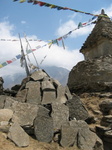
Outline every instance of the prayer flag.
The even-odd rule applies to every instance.
[[[6,61],[8,64],[13,63],[11,62],[13,61],[10,60]]]
[[[20,59],[22,56],[20,54],[15,57],[18,59]]]
[[[26,1],[27,0],[21,0],[18,2],[22,3]]]
[[[8,64],[5,62],[1,64],[3,65],[1,66],[6,66]]]
[[[16,61],[18,59],[15,58],[10,59],[12,60],[12,62]]]
[[[82,28],[82,23],[80,22],[78,25],[78,30],[81,26]]]
[[[1,69],[3,67],[1,63],[0,66]]]

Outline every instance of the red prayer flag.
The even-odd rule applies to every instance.
[[[6,61],[8,64],[13,63],[11,62],[13,61],[10,60]]]

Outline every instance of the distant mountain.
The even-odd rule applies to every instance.
[[[62,85],[66,85],[68,78],[69,70],[66,69],[61,67],[51,66],[53,67],[45,67],[43,68],[47,73],[49,76],[59,81]],[[7,88],[11,88],[13,86],[17,84],[21,84],[21,81],[26,77],[25,73],[16,73],[18,74],[3,76],[4,82],[4,83],[3,85],[5,89]]]
[[[59,81],[62,85],[66,85],[68,78],[69,72],[70,71],[66,69],[61,67],[51,66],[53,67],[45,67],[44,69],[50,76],[51,77]]]

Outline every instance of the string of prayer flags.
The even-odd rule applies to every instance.
[[[67,7],[63,7],[56,5],[44,2],[36,0],[27,0],[27,2],[29,3],[33,3],[33,5],[37,5],[37,4],[42,7],[43,6],[48,7],[52,9],[63,10],[68,10],[80,13],[83,13],[87,15],[98,16],[100,15],[97,15],[90,13],[78,10],[69,8]],[[21,3],[25,2],[26,0],[20,0],[18,1]],[[17,0],[13,0],[14,2],[17,1],[19,0]]]
[[[26,1],[27,0],[20,0],[20,3],[22,3]]]
[[[87,22],[81,23],[78,24],[78,27],[70,31],[66,34],[61,37],[58,38],[54,40],[50,40],[50,42],[46,44],[45,44],[42,46],[39,45],[35,48],[37,49],[32,49],[25,51],[28,53],[26,55],[32,52],[32,51],[36,51],[36,50],[44,47],[48,45],[49,45],[50,48],[52,44],[56,44],[59,45],[58,41],[61,41],[62,39],[62,44],[64,49],[65,49],[64,40],[65,39],[69,36],[67,35],[69,35],[76,30],[86,26],[92,24],[97,17],[96,16],[94,17]],[[11,60],[7,60],[7,61],[2,63],[1,65],[0,63],[0,68],[1,68],[8,65],[9,64],[10,64],[17,60],[21,58],[21,54],[18,55],[14,57],[16,58],[12,58]],[[11,41],[9,40],[14,41],[10,39],[9,39],[0,39],[0,41],[8,41],[6,40]],[[31,41],[32,41],[32,39],[28,39]],[[44,61],[43,59],[41,63]],[[44,58],[45,59],[47,56]],[[13,40],[15,41],[15,39]],[[41,39],[40,41],[42,41]]]
[[[66,39],[68,36],[69,35],[76,30],[89,25],[93,23],[94,23],[94,22],[97,17],[95,16],[93,17],[91,18],[93,19],[89,19],[89,21],[83,23],[79,22],[78,27],[70,31],[66,34],[54,40],[49,40],[52,42],[48,43],[49,47],[49,49],[52,45],[53,44],[57,43],[57,46],[58,44],[59,46],[58,41],[62,41],[62,45],[65,50],[64,39]]]
[[[9,64],[10,64],[17,60],[22,58],[22,56],[23,55],[19,54],[17,55],[13,58],[11,60],[7,60],[4,62],[0,64],[0,68],[2,68],[8,65]],[[33,50],[28,50],[28,53],[27,51],[28,54],[32,52],[33,51],[37,50],[35,49],[31,49]],[[26,54],[26,55],[27,55],[27,54]]]
[[[13,41],[11,42],[19,41],[19,39],[0,39],[0,41]],[[43,40],[32,39],[28,39],[28,41],[36,41],[41,42]]]

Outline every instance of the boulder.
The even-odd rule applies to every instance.
[[[69,111],[69,115],[70,119],[72,119],[76,118],[78,120],[86,120],[87,119],[89,115],[88,116],[88,111],[86,109],[78,96],[74,95],[73,95],[72,99],[69,99],[66,103],[67,107],[68,105]]]
[[[53,135],[53,121],[51,117],[49,116],[48,112],[49,112],[46,108],[42,107],[41,108],[40,106],[38,111],[37,116],[34,121],[34,133],[36,137],[36,138],[38,141],[50,143],[52,141]]]
[[[56,131],[60,130],[62,125],[67,123],[69,119],[69,109],[66,105],[56,102],[55,101],[52,105],[52,111],[51,115],[53,119],[54,130]]]
[[[105,56],[107,57],[102,57],[97,59],[91,60],[87,60],[79,62],[77,65],[73,67],[69,74],[68,81],[67,85],[72,93],[76,93],[91,92],[109,91],[112,91],[112,56]]]
[[[8,137],[8,138],[14,142],[18,147],[25,147],[29,145],[29,137],[26,133],[20,126],[18,123],[14,123],[14,125],[13,123],[9,130]]]

